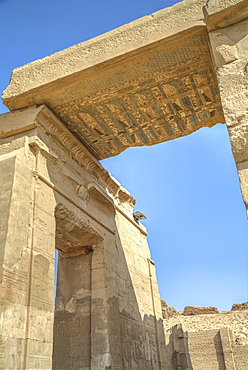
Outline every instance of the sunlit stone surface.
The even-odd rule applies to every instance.
[[[248,2],[238,0],[187,0],[91,40],[14,70],[10,84],[3,94],[3,100],[12,112],[0,115],[0,203],[0,279],[1,283],[0,322],[0,369],[112,370],[227,369],[247,370],[248,334],[240,325],[247,320],[247,313],[234,313],[198,320],[179,315],[176,311],[163,305],[163,310],[167,316],[164,324],[154,262],[150,258],[145,229],[133,214],[134,199],[101,165],[97,160],[116,155],[129,146],[150,145],[188,134],[204,126],[211,126],[220,122],[227,124],[234,157],[238,168],[244,201],[248,206],[248,93],[247,89],[248,55]],[[55,311],[53,301],[54,248],[59,250],[58,282]],[[189,323],[194,330],[189,339],[185,329]],[[245,311],[247,304],[236,306]],[[194,312],[207,312],[195,308]],[[232,340],[231,329],[236,336]]]

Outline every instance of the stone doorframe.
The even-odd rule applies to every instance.
[[[1,157],[0,161],[1,183],[0,245],[1,317],[0,343],[1,347],[0,369],[51,369],[52,361],[54,301],[53,291],[54,249],[57,244],[62,254],[68,255],[61,263],[59,279],[63,279],[63,271],[72,268],[69,260],[75,258],[75,264],[83,273],[91,268],[92,274],[86,276],[87,281],[76,287],[80,293],[66,299],[66,291],[58,291],[58,306],[55,332],[60,333],[59,320],[71,320],[73,330],[68,335],[63,331],[67,347],[69,340],[72,350],[69,365],[71,369],[81,363],[87,369],[134,369],[141,370],[166,369],[160,300],[156,282],[155,270],[150,262],[150,254],[145,240],[146,231],[133,217],[132,212],[135,202],[131,195],[118,184],[76,137],[66,128],[61,120],[45,105],[24,107],[35,101],[33,86],[28,86],[33,80],[27,78],[28,88],[19,97],[5,94],[6,102],[16,111],[2,115],[0,119]],[[248,14],[248,2],[239,0],[209,0],[204,8],[205,24],[210,44],[223,112],[228,129],[234,157],[238,169],[244,201],[248,210],[248,52],[247,44]],[[89,327],[76,315],[79,311],[82,317],[89,317],[89,308],[97,313],[90,317],[90,345],[85,339],[74,342],[78,335],[77,325],[89,335]],[[90,351],[92,358],[84,363],[76,351],[83,348],[88,357]],[[58,334],[53,353],[63,350],[63,341],[57,346]],[[188,3],[202,11],[201,0]],[[80,300],[90,302],[82,315]],[[37,93],[36,99],[40,102],[42,92],[47,93],[44,85]],[[60,242],[58,235],[67,228],[72,232],[64,233]],[[90,283],[92,295],[89,300]],[[67,317],[63,316],[65,306]],[[79,255],[71,257],[71,252]],[[178,5],[181,10],[185,5]]]
[[[116,320],[114,333],[110,324],[114,319],[107,313],[116,311],[118,317],[118,303],[111,308],[107,298],[106,265],[104,254],[104,240],[96,230],[92,228],[88,222],[75,215],[75,206],[71,204],[72,211],[60,202],[55,208],[56,230],[56,247],[59,251],[57,288],[53,343],[53,369],[106,368],[111,362],[111,356],[120,356],[120,353],[115,353],[111,346],[111,338],[113,334],[120,342],[120,326]]]

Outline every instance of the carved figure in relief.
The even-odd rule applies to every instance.
[[[150,344],[149,337],[149,333],[150,332],[146,331],[146,362],[149,363],[151,362],[151,357]]]
[[[140,335],[139,338],[135,339],[133,339],[132,352],[132,357],[135,363],[136,363],[137,369],[143,369],[145,365],[144,364],[144,355],[145,349],[142,335]]]
[[[45,282],[48,278],[48,272],[50,267],[50,263],[49,260],[42,255],[40,254],[39,254],[35,256],[34,261],[34,277],[40,280],[45,280]]]
[[[157,359],[157,350],[156,339],[155,334],[152,334],[151,347],[151,362],[152,368],[156,369]]]
[[[219,101],[217,95],[213,97],[211,93],[214,82],[209,76],[209,71],[202,70],[202,73],[194,74],[189,74],[189,76],[179,76],[176,80],[166,83],[164,81],[167,77],[163,74],[159,74],[159,78],[155,79],[150,88],[140,90],[135,89],[133,93],[126,94],[121,97],[111,101],[110,94],[108,101],[91,103],[80,112],[76,114],[75,112],[70,116],[70,120],[77,122],[83,134],[89,138],[95,149],[100,148],[101,153],[100,156],[109,156],[109,151],[113,151],[117,153],[127,146],[149,144],[168,140],[169,138],[180,136],[186,129],[189,133],[194,131],[196,125],[212,116],[208,110],[204,111],[204,106],[210,108],[211,103],[211,109],[220,107]],[[198,120],[196,116],[197,112],[206,113],[199,116]],[[184,71],[182,69],[181,73],[189,73],[188,70]],[[84,125],[80,124],[80,118]],[[200,69],[204,66],[198,66]]]
[[[88,334],[90,334],[90,321],[89,316],[78,316],[80,317],[70,318],[57,319],[56,326],[56,333],[60,336],[68,336],[75,335],[75,336],[81,333]]]
[[[13,368],[14,369],[21,369],[21,352],[20,350],[18,351],[16,352],[18,353],[12,354]]]
[[[131,346],[132,344],[130,338],[129,331],[128,328],[126,334],[123,338],[123,350],[124,370],[128,370],[132,368],[130,368],[131,356],[132,352],[131,351]]]

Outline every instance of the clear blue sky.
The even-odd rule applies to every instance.
[[[136,209],[148,216],[143,223],[148,229],[150,246],[152,257],[156,264],[161,297],[180,311],[185,305],[216,306],[221,310],[230,310],[232,303],[247,301],[247,240],[247,222],[236,170],[232,155],[225,125],[217,125],[213,128],[203,129],[189,136],[151,147],[133,148],[129,149],[117,157],[102,161],[103,165],[130,191],[137,201]],[[8,84],[12,69],[103,33],[143,16],[172,5],[179,1],[153,0],[95,0],[90,1],[78,0],[63,1],[55,0],[0,0],[0,90],[2,91]],[[8,112],[7,108],[1,105],[0,113]]]

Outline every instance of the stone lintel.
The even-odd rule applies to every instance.
[[[22,94],[29,92],[34,95],[37,89],[44,88],[51,83],[62,84],[61,80],[81,71],[108,61],[116,57],[125,56],[125,54],[136,50],[147,45],[199,25],[203,26],[202,7],[205,3],[205,0],[190,0],[183,1],[173,6],[144,17],[87,41],[78,44],[41,59],[37,60],[13,70],[12,77],[9,85],[3,93],[3,99],[4,103],[11,111],[29,105],[28,98],[20,100]]]
[[[3,94],[4,103],[12,110],[32,105],[46,105],[86,147],[95,158],[102,159],[117,155],[129,147],[151,145],[187,135],[203,127],[210,127],[224,121],[216,78],[209,46],[209,39],[202,10],[205,0],[187,0],[100,36],[14,70],[10,84]]]

